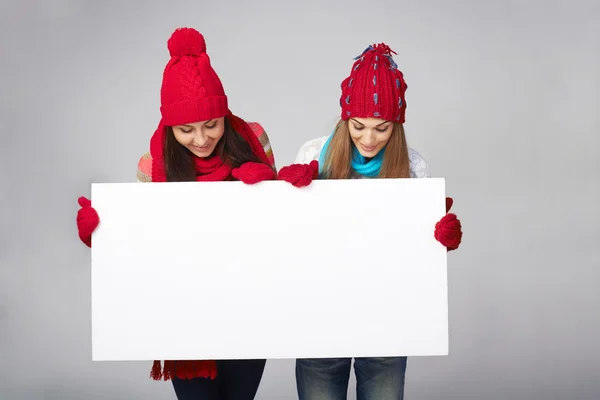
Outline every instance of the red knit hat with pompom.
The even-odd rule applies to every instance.
[[[225,116],[228,112],[228,102],[221,81],[211,65],[209,56],[206,52],[206,45],[204,37],[196,30],[192,28],[178,28],[173,33],[167,43],[171,58],[164,70],[161,92],[161,112],[164,124],[168,126],[180,125],[185,123],[215,119]]]
[[[166,176],[164,157],[165,127],[215,119],[223,117],[227,117],[233,129],[248,142],[253,152],[265,163],[269,163],[268,159],[260,142],[248,124],[242,119],[232,114],[228,107],[228,100],[219,77],[211,65],[209,56],[206,52],[206,43],[202,34],[193,28],[183,27],[175,30],[167,41],[167,46],[171,57],[164,69],[161,90],[161,112],[162,118],[150,142],[150,153],[152,157],[152,182],[165,182]]]
[[[402,73],[398,68],[391,55],[396,53],[385,44],[381,44],[369,46],[362,54],[356,57],[350,74],[341,84],[342,93],[340,99],[340,104],[342,108],[341,119],[346,120],[353,117],[362,118],[379,118],[404,124],[406,107],[405,94],[407,87]]]

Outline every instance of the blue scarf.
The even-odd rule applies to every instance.
[[[380,171],[384,154],[385,148],[384,148],[373,158],[368,163],[363,155],[362,156],[354,144],[352,144],[352,159],[351,166],[354,171],[360,175],[371,178],[378,176]],[[327,150],[330,142],[333,136],[333,132],[324,144],[319,157],[319,165],[320,173],[323,173],[323,167]]]

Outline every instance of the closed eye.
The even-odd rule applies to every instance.
[[[388,126],[381,128],[380,127],[376,128],[377,131],[382,133],[386,132],[389,126],[388,124]],[[354,124],[354,129],[358,131],[360,131],[364,129],[364,126],[358,127],[355,125]]]

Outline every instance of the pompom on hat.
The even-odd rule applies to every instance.
[[[182,57],[186,56],[197,57],[206,52],[206,43],[204,37],[196,30],[192,28],[178,28],[173,33],[167,42],[167,46],[171,57]]]
[[[403,74],[398,68],[392,57],[392,53],[397,54],[385,43],[369,46],[362,54],[356,57],[350,74],[341,84],[342,93],[340,98],[341,112],[341,119],[346,120],[350,118],[379,118],[399,123],[405,123],[406,100],[405,95],[407,87]]]

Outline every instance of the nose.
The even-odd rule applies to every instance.
[[[364,142],[366,146],[372,145],[375,141],[375,135],[371,129],[369,129],[365,135],[364,138]]]
[[[197,131],[196,129],[196,134],[194,138],[195,142],[199,145],[204,145],[207,139],[205,134],[203,133],[202,129],[198,129]]]

